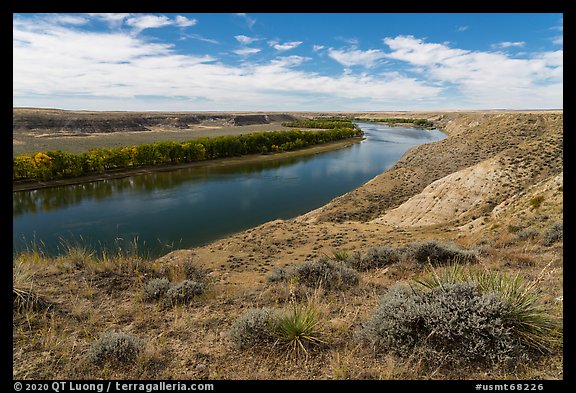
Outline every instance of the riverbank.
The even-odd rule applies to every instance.
[[[411,148],[394,166],[367,183],[316,210],[290,220],[276,220],[194,249],[175,251],[148,262],[132,255],[110,256],[103,261],[96,261],[88,249],[74,248],[68,257],[44,260],[37,255],[23,256],[15,264],[24,277],[34,277],[26,288],[50,303],[52,308],[14,314],[13,343],[13,375],[15,379],[111,379],[468,379],[563,380],[563,358],[561,346],[527,360],[512,357],[508,363],[452,367],[455,362],[467,360],[444,356],[428,369],[417,351],[404,358],[393,351],[378,352],[357,340],[359,330],[366,326],[389,289],[399,285],[415,287],[415,280],[429,277],[425,265],[407,257],[357,272],[357,284],[334,289],[335,280],[312,287],[287,275],[290,266],[298,267],[322,258],[343,259],[358,254],[362,261],[372,261],[389,247],[396,251],[423,241],[452,244],[476,256],[475,268],[521,278],[538,288],[537,303],[554,318],[562,319],[563,279],[563,118],[562,113],[430,113],[449,137],[444,140]],[[247,333],[260,332],[256,313],[246,314],[254,308],[287,311],[310,306],[322,344],[308,347],[305,357],[293,357],[283,346],[268,344],[262,335],[249,347],[236,347],[230,333],[243,321]],[[86,355],[101,347],[100,335],[107,330],[121,331],[142,345],[135,359],[103,367],[90,363]],[[197,269],[205,271],[206,290],[186,303],[169,304],[158,300],[146,300],[146,294],[153,294],[152,278],[165,279],[171,286],[198,278]],[[436,266],[435,274],[443,272],[443,266]]]
[[[219,167],[239,165],[250,163],[267,162],[291,158],[307,156],[345,148],[362,141],[364,137],[355,137],[346,139],[307,147],[297,150],[245,156],[225,158],[201,161],[182,164],[172,164],[148,166],[135,168],[127,168],[115,170],[110,170],[105,173],[72,178],[68,178],[49,181],[38,181],[22,183],[13,183],[13,192],[22,191],[70,185],[103,180],[142,175],[155,172],[162,172],[188,168],[204,168]]]

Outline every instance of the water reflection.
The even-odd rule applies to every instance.
[[[192,247],[277,218],[289,218],[316,208],[364,183],[394,164],[409,147],[443,138],[444,134],[436,130],[427,130],[361,123],[366,136],[365,141],[341,150],[304,157],[295,157],[267,162],[243,164],[228,167],[190,168],[53,188],[13,193],[13,232],[15,250],[22,248],[22,238],[38,238],[54,251],[63,238],[81,238],[99,247],[103,244],[114,244],[118,241],[137,237],[146,244],[152,254],[167,253],[166,245],[181,247]]]

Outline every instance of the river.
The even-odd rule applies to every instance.
[[[195,247],[275,219],[288,219],[322,206],[331,200],[361,185],[393,165],[410,147],[443,139],[446,135],[439,131],[407,127],[394,127],[373,123],[358,123],[365,134],[365,140],[344,149],[302,157],[260,163],[242,164],[226,167],[189,168],[52,188],[13,192],[13,253],[39,246],[47,255],[56,255],[65,251],[69,245],[81,244],[95,251],[127,249],[135,244],[148,258],[162,255],[175,249]]]

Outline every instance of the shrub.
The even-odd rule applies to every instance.
[[[359,339],[372,345],[376,351],[389,351],[401,356],[409,356],[415,353],[421,354],[426,362],[432,365],[442,361],[454,365],[489,365],[505,361],[513,362],[551,352],[560,343],[562,335],[560,323],[537,304],[536,282],[525,282],[518,276],[508,276],[501,273],[468,268],[455,264],[438,271],[433,270],[416,281],[420,287],[410,287],[398,284],[385,293],[372,317],[356,335]]]
[[[360,257],[357,255],[348,259],[348,263],[358,271],[365,271],[373,269],[380,268],[396,263],[400,261],[400,255],[396,250],[389,246],[377,246],[369,249],[364,255]]]
[[[145,346],[144,341],[133,335],[113,330],[109,330],[101,334],[99,339],[92,344],[87,354],[88,360],[93,363],[100,366],[109,361],[117,363],[133,363]]]
[[[166,298],[168,299],[173,303],[179,304],[182,303],[187,303],[195,297],[203,294],[205,290],[205,286],[204,284],[189,280],[185,280],[179,283],[171,285],[169,289],[166,292]]]
[[[311,346],[316,346],[325,342],[320,338],[322,333],[319,328],[319,322],[316,310],[313,306],[298,307],[294,304],[291,309],[280,314],[276,318],[274,324],[274,330],[277,336],[277,341],[287,347],[292,354],[296,355],[307,354]]]
[[[563,222],[556,222],[549,227],[545,232],[543,236],[542,244],[546,246],[550,246],[555,243],[563,240]]]
[[[506,321],[525,347],[544,352],[548,352],[558,343],[561,336],[561,327],[554,318],[549,315],[538,303],[538,292],[537,287],[538,279],[528,282],[524,281],[519,275],[508,275],[501,272],[468,268],[453,264],[438,272],[434,270],[416,281],[425,288],[432,289],[463,283],[471,283],[477,286],[481,293],[487,295],[494,294],[508,306]]]
[[[382,298],[371,320],[366,323],[358,335],[361,340],[372,345],[376,351],[389,351],[404,357],[417,353],[422,356],[426,364],[432,365],[442,361],[452,364],[473,364],[502,361],[518,356],[521,349],[520,342],[506,323],[506,319],[508,306],[493,294],[482,295],[475,284],[460,283],[438,287],[426,292],[414,290],[406,286],[397,285],[388,290]]]
[[[538,209],[541,205],[544,200],[544,196],[540,195],[530,199],[529,203],[532,209]]]
[[[424,264],[429,261],[432,265],[440,265],[456,261],[466,263],[477,262],[477,258],[474,252],[470,250],[465,250],[451,244],[436,242],[438,241],[427,241],[409,245],[404,251],[405,256],[413,259],[420,264]]]
[[[147,282],[143,287],[144,299],[150,301],[157,300],[163,297],[170,288],[170,283],[168,279],[164,278],[156,278]]]
[[[515,235],[516,239],[521,240],[534,239],[539,236],[539,232],[537,229],[531,228],[528,228],[520,230]]]
[[[163,299],[168,302],[174,304],[187,303],[195,297],[204,293],[206,285],[205,284],[190,280],[185,280],[179,283],[174,284],[165,278],[156,278],[147,282],[143,287],[144,299],[148,301],[153,301]]]
[[[317,287],[321,286],[327,289],[342,289],[358,285],[359,281],[359,277],[358,272],[351,268],[341,261],[334,261],[327,259],[321,259],[316,261],[309,261],[295,267],[294,271],[294,275],[299,282],[309,287]]]
[[[236,319],[233,323],[229,332],[229,336],[235,346],[239,349],[243,349],[253,347],[257,345],[263,345],[273,343],[275,339],[274,334],[274,316],[273,311],[269,308],[258,308],[249,310]]]
[[[207,279],[207,274],[205,270],[201,267],[194,265],[191,260],[186,260],[183,265],[184,274],[186,279],[189,280],[195,281],[199,283],[204,283]]]
[[[344,250],[336,250],[332,252],[332,257],[331,259],[339,261],[345,261],[350,258],[350,256],[348,252]]]
[[[287,266],[285,267],[275,267],[272,272],[268,277],[267,280],[270,282],[276,282],[287,281],[294,277],[295,273],[295,266]]]

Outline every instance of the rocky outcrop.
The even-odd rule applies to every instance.
[[[395,218],[389,215],[390,222],[430,224],[432,220],[429,215],[426,219],[418,219],[416,215],[424,216],[422,209],[434,209],[439,215],[443,204],[461,205],[460,212],[480,202],[477,193],[483,185],[474,183],[485,182],[485,202],[497,202],[510,192],[515,192],[562,171],[563,118],[561,113],[445,113],[436,120],[450,137],[437,142],[418,146],[411,149],[391,168],[363,186],[336,199],[319,209],[306,215],[301,219],[310,222],[339,222],[354,221],[367,222],[381,218],[412,198],[410,204],[394,213]],[[510,178],[498,177],[499,168],[505,168]],[[461,193],[470,195],[469,202],[464,202]],[[406,215],[404,220],[398,219],[397,213]]]
[[[295,116],[287,114],[243,114],[221,113],[183,113],[172,112],[168,113],[146,112],[100,112],[13,108],[13,131],[27,131],[77,133],[105,133],[133,131],[148,131],[153,128],[186,129],[196,126],[206,124],[213,126],[239,126],[265,124],[277,122],[285,122],[295,120]]]

